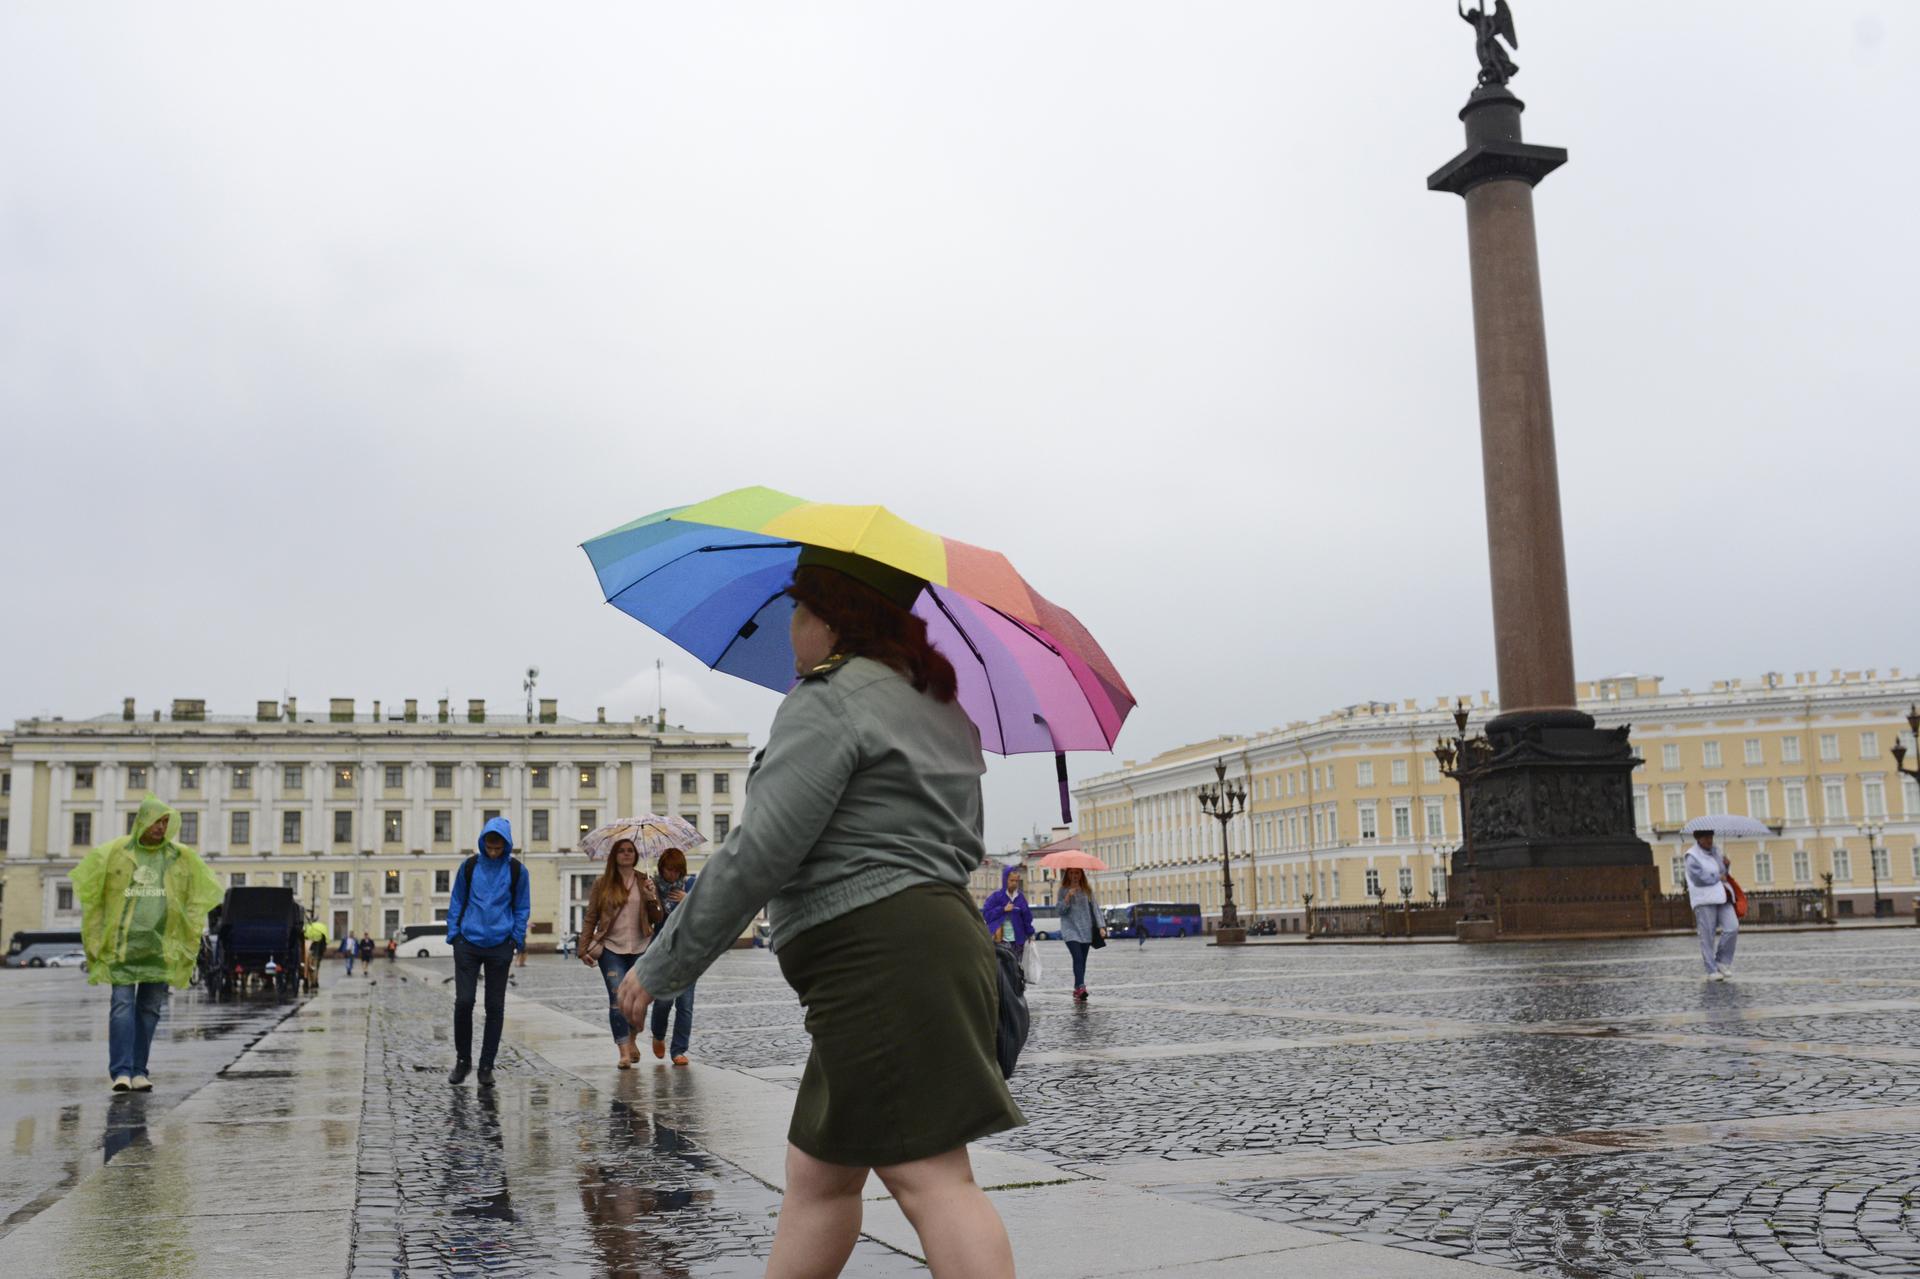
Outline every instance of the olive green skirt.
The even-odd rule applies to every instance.
[[[928,1158],[1025,1122],[999,1071],[995,1050],[999,994],[994,953],[978,912],[963,889],[929,883],[913,887],[808,930],[777,948],[782,973],[806,1009],[805,1024],[812,1042],[788,1134],[791,1144],[816,1159],[843,1166],[882,1167]]]

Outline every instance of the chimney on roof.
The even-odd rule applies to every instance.
[[[539,702],[538,720],[542,723],[556,723],[558,718],[557,707],[557,699],[549,698],[541,698]]]
[[[271,722],[279,719],[279,702],[272,700],[259,700],[256,704],[256,721],[261,722]]]
[[[450,718],[449,699],[442,697],[438,702],[438,721],[444,723],[449,722]]]
[[[468,699],[468,721],[474,723],[484,723],[486,715],[484,699]]]
[[[123,699],[122,717],[123,721],[132,721],[136,718],[135,699],[130,697]]]
[[[352,722],[355,714],[355,704],[353,698],[340,698],[336,697],[330,699],[330,709],[329,718],[331,722]]]
[[[372,702],[372,718],[376,723],[381,720],[382,703],[377,699]]]
[[[596,708],[596,722],[603,724],[607,722],[606,717],[606,708],[603,706]]]
[[[285,703],[285,711],[287,720],[291,722],[297,719],[297,699],[292,696],[287,696]]]
[[[178,721],[204,721],[206,714],[204,699],[183,699],[177,698],[172,701],[171,718]]]
[[[156,723],[160,722],[162,714],[159,708],[155,708],[152,712],[152,721]]]
[[[407,698],[404,702],[404,721],[410,723],[418,721],[418,701],[414,698]]]

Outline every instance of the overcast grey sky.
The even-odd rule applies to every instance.
[[[527,663],[570,714],[651,710],[654,658],[665,657],[671,718],[763,733],[776,697],[710,672],[601,602],[578,542],[644,512],[757,482],[826,501],[882,501],[918,524],[998,549],[1099,635],[1140,699],[1118,757],[1360,702],[1493,687],[1463,211],[1423,179],[1456,151],[1475,58],[1451,0],[971,3],[160,5],[10,1],[0,9],[0,417],[5,436],[2,720],[196,696],[237,712],[259,697],[484,698],[512,707]],[[1912,567],[1920,522],[1914,491],[1920,10],[1896,3],[1515,3],[1529,139],[1572,150],[1537,198],[1579,671],[1663,673],[1674,686],[1771,669],[1917,665]],[[1054,819],[1049,759],[996,762],[988,797],[996,842]]]

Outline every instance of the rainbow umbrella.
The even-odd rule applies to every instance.
[[[583,543],[607,602],[660,633],[712,668],[781,692],[795,683],[788,624],[794,602],[785,595],[803,545],[862,555],[928,581],[912,610],[928,623],[930,639],[956,666],[960,703],[981,730],[983,748],[1001,754],[1110,749],[1135,700],[1110,660],[1077,619],[1033,590],[1003,555],[922,530],[881,507],[817,503],[756,486],[687,506],[658,511]]]

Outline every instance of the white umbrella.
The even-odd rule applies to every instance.
[[[1717,837],[1730,839],[1765,838],[1774,836],[1778,833],[1767,824],[1751,817],[1725,814],[1695,818],[1689,821],[1681,828],[1682,834],[1693,835],[1708,831]]]
[[[707,841],[697,828],[679,817],[647,813],[633,817],[620,818],[601,826],[582,838],[581,847],[592,858],[604,858],[619,839],[632,840],[642,858],[656,858],[669,847],[687,851]]]

